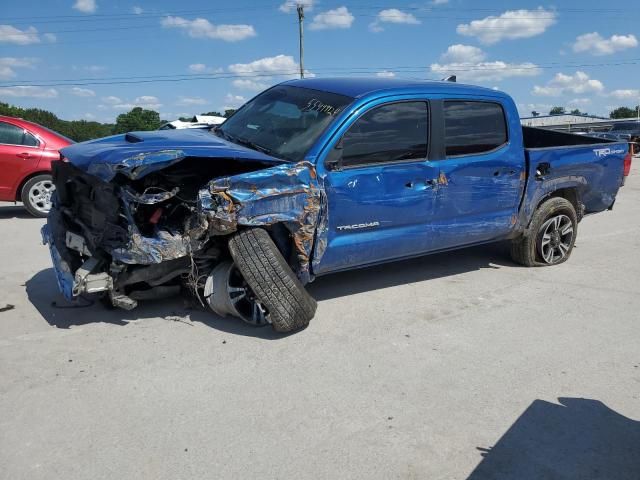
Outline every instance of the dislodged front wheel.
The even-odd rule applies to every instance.
[[[210,307],[213,311],[222,316],[233,315],[250,324],[257,326],[262,326],[270,323],[269,313],[262,303],[258,300],[238,269],[232,261],[225,261],[214,268],[205,283],[204,296]]]
[[[543,261],[551,265],[557,263],[565,258],[571,250],[573,245],[574,230],[572,220],[566,215],[560,214],[550,218],[542,225],[538,242],[538,251]]]

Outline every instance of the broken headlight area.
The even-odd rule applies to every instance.
[[[269,229],[292,268],[305,283],[310,279],[309,269],[314,230],[320,209],[320,192],[313,167],[307,163],[272,166],[258,161],[214,161],[204,158],[187,158],[140,178],[117,175],[107,182],[86,173],[67,161],[54,164],[53,177],[56,188],[52,210],[43,231],[43,241],[49,245],[60,291],[70,300],[83,294],[99,293],[108,298],[112,305],[127,309],[135,308],[138,301],[169,296],[187,290],[196,295],[202,303],[207,280],[217,266],[230,259],[227,246],[228,236],[240,228],[261,226]]]

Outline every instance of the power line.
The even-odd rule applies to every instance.
[[[266,71],[257,71],[250,73],[237,74],[231,73],[179,75],[153,75],[137,77],[114,77],[102,79],[64,79],[38,83],[31,83],[39,81],[22,81],[0,82],[0,88],[29,86],[34,87],[51,87],[132,84],[176,82],[202,80],[240,79],[248,79],[290,76],[295,78],[299,73],[298,68],[290,70]],[[524,65],[508,67],[496,67],[471,64],[462,64],[455,68],[451,68],[452,72],[499,72],[546,69],[625,66],[640,64],[640,57],[624,61],[595,63],[553,63],[538,65]],[[384,67],[333,67],[317,68],[312,70],[324,75],[335,74],[370,74],[386,70],[401,73],[427,73],[429,66],[386,66]]]

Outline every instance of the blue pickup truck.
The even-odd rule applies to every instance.
[[[509,96],[499,91],[453,83],[358,78],[293,80],[277,85],[254,97],[222,125],[211,130],[135,132],[64,147],[53,169],[56,192],[43,236],[50,249],[60,290],[69,299],[93,293],[110,305],[132,310],[142,301],[187,291],[219,315],[232,315],[254,325],[270,324],[279,332],[304,328],[315,314],[316,303],[303,286],[320,275],[484,243],[510,240],[513,261],[526,266],[556,265],[569,259],[582,216],[611,209],[632,163],[628,143],[522,127],[515,104]]]

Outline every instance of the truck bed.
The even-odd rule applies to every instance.
[[[523,134],[528,175],[523,210],[525,218],[529,218],[540,201],[551,192],[566,189],[575,190],[581,213],[593,213],[612,208],[618,191],[623,182],[624,159],[628,152],[628,143],[577,135],[523,126]]]

